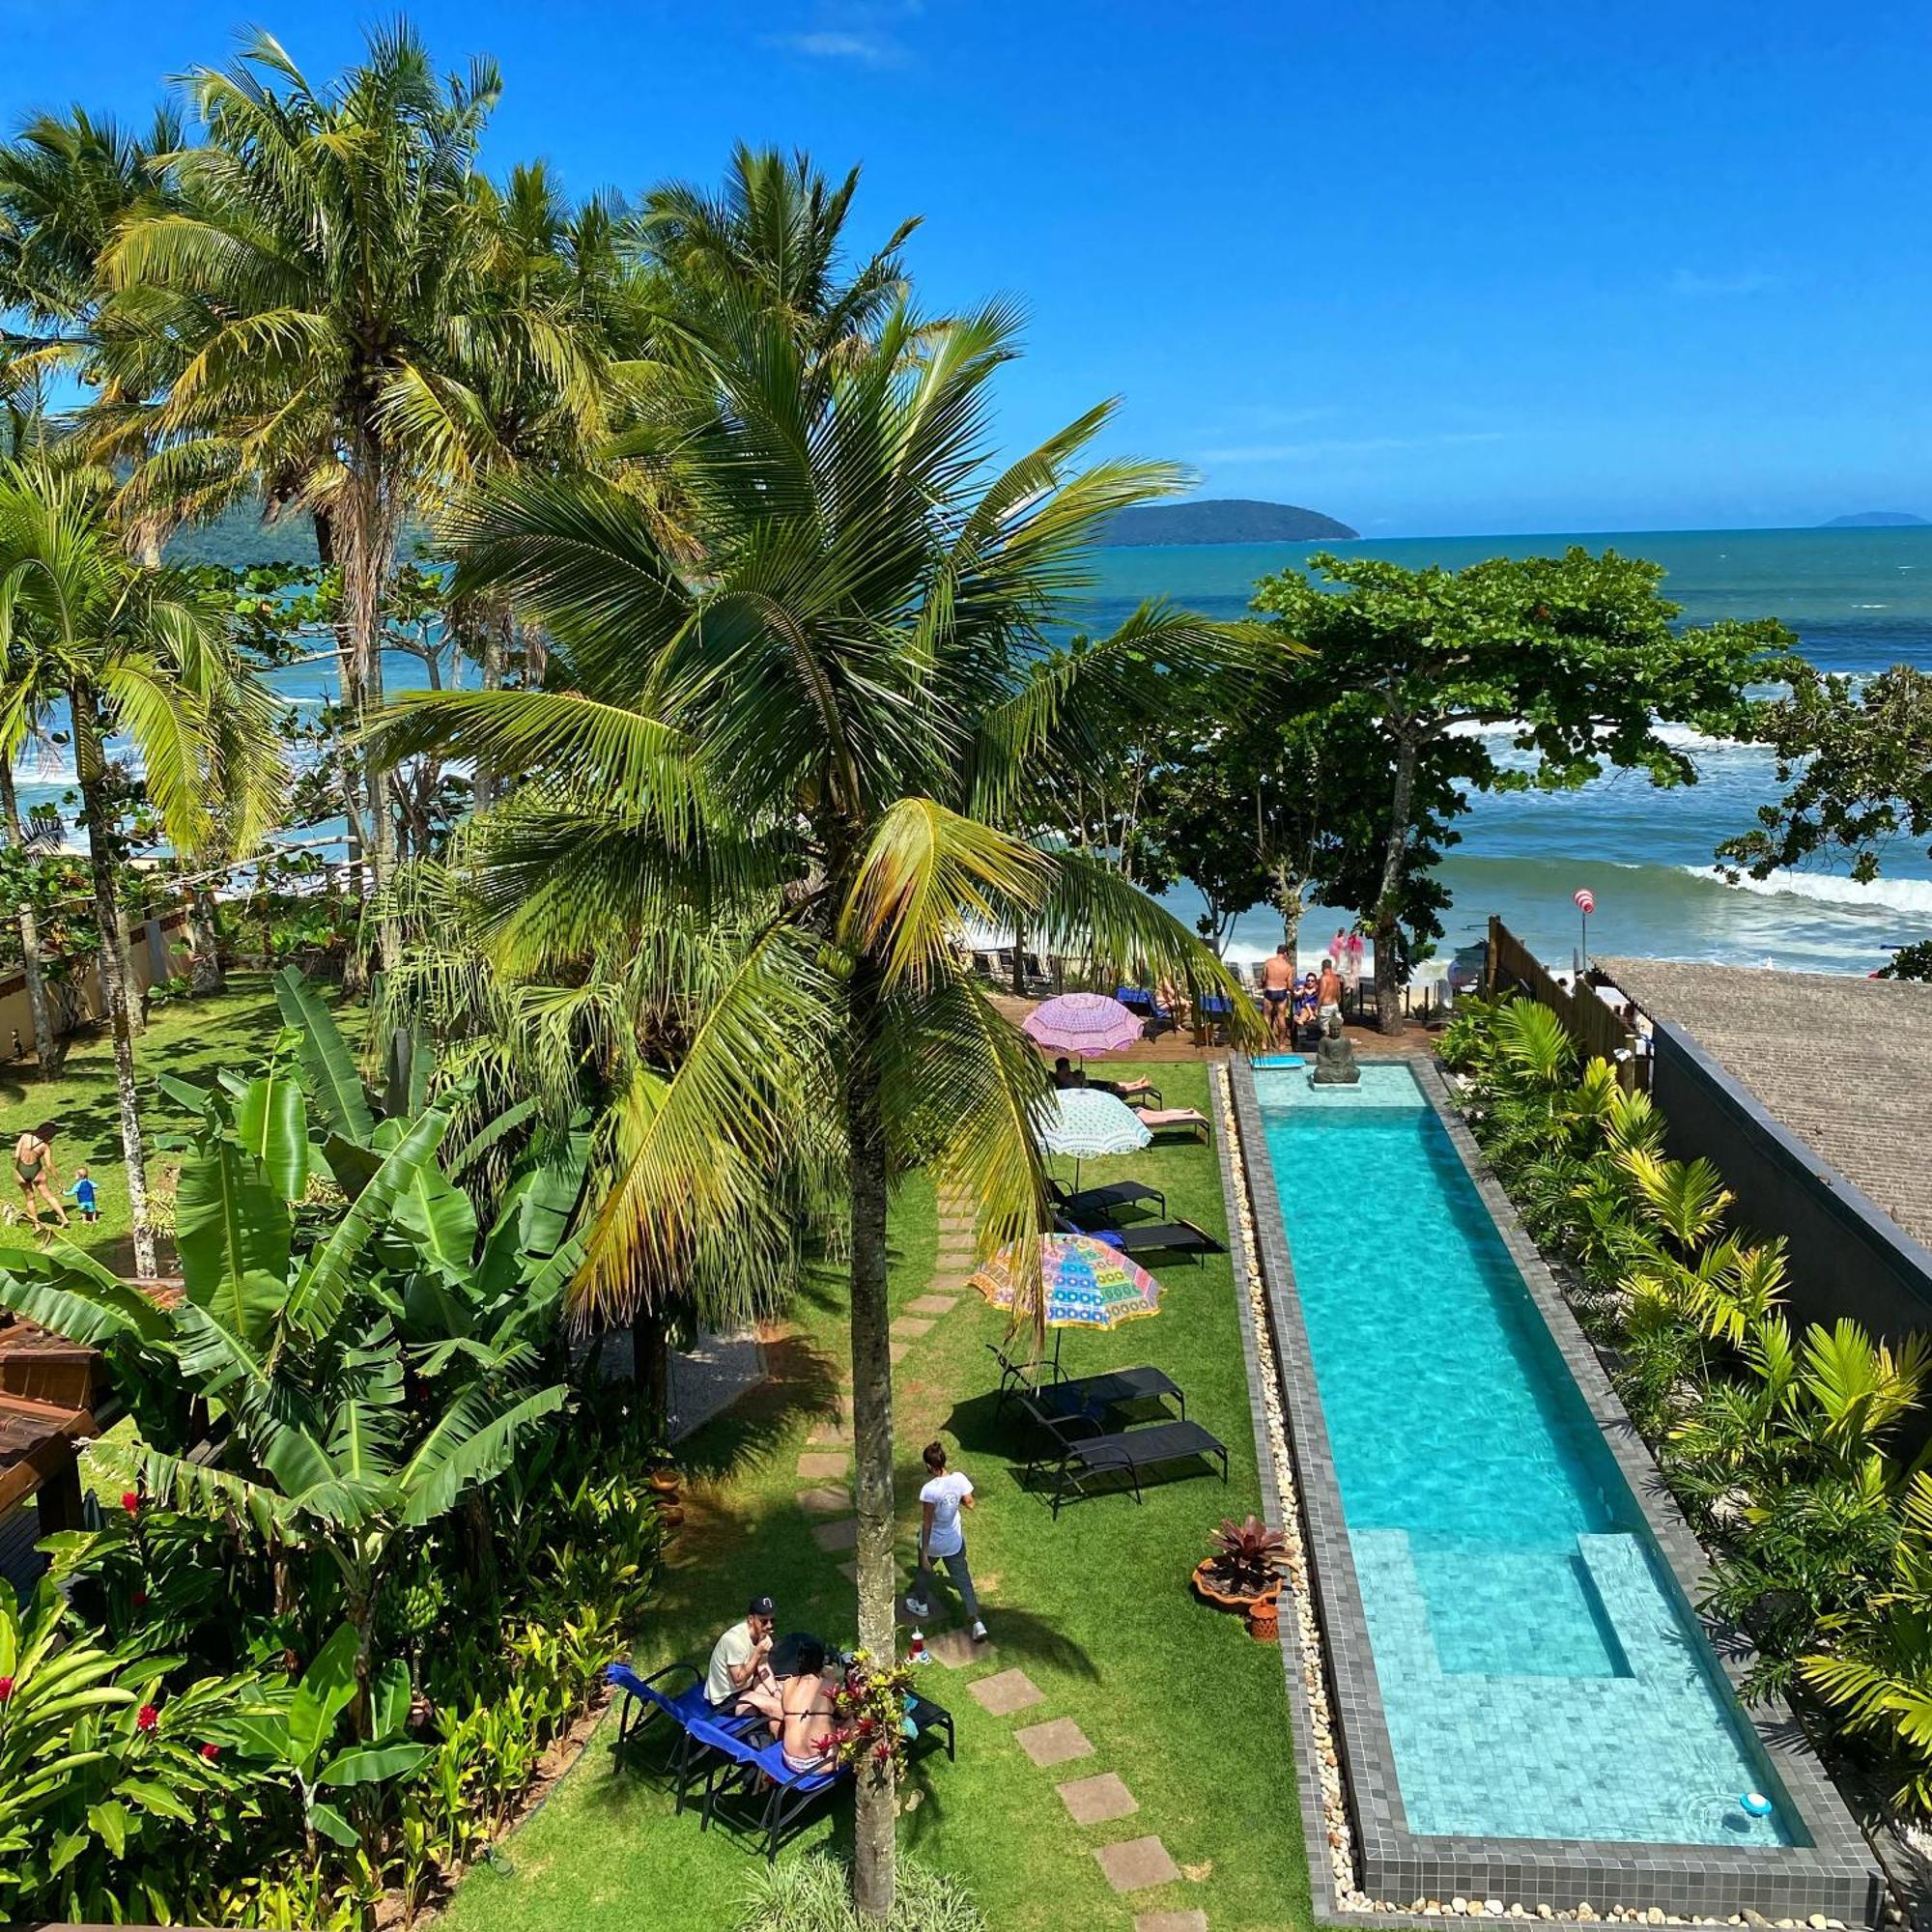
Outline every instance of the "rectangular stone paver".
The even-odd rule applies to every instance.
[[[984,1661],[993,1654],[994,1646],[989,1642],[975,1642],[966,1629],[953,1629],[934,1634],[928,1632],[928,1650],[938,1662],[950,1668],[961,1668]]]
[[[947,1313],[956,1304],[957,1296],[940,1293],[928,1293],[913,1299],[907,1305],[908,1312],[920,1316],[939,1317]]]
[[[823,1486],[798,1492],[796,1499],[800,1508],[809,1514],[824,1516],[834,1516],[849,1513],[852,1507],[852,1498],[849,1491],[841,1487]]]
[[[1197,1908],[1181,1911],[1166,1911],[1137,1915],[1133,1922],[1135,1932],[1208,1932],[1208,1920],[1205,1910]]]
[[[968,1686],[969,1693],[993,1717],[1006,1717],[1043,1701],[1043,1693],[1021,1669],[1013,1668],[978,1680]]]
[[[838,1567],[841,1575],[856,1585],[858,1578],[858,1566],[856,1559],[840,1563]]]
[[[1036,1766],[1048,1767],[1093,1754],[1094,1747],[1071,1719],[1060,1718],[1015,1732],[1015,1740]]]
[[[1085,1825],[1110,1822],[1132,1814],[1138,1809],[1137,1802],[1119,1776],[1112,1772],[1060,1783],[1056,1788],[1074,1823]]]
[[[1094,1854],[1114,1890],[1121,1892],[1138,1890],[1177,1881],[1182,1876],[1158,1836],[1148,1836],[1095,1849]]]
[[[842,1452],[820,1451],[801,1453],[796,1473],[800,1478],[808,1480],[844,1476],[849,1463],[849,1456]]]
[[[928,1333],[934,1324],[930,1319],[903,1316],[891,1322],[891,1333],[897,1339],[917,1339]]]
[[[847,1519],[842,1520],[824,1523],[814,1526],[811,1532],[813,1540],[821,1550],[831,1552],[856,1548],[857,1519]]]
[[[903,1361],[910,1351],[910,1342],[895,1341],[889,1344],[889,1358],[892,1364],[896,1365]]]

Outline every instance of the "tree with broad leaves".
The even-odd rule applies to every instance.
[[[1850,679],[1795,664],[1786,695],[1754,705],[1749,735],[1772,745],[1783,798],[1759,810],[1757,825],[1719,844],[1716,857],[1734,880],[1741,869],[1759,879],[1826,853],[1848,858],[1851,878],[1867,883],[1879,877],[1886,850],[1902,838],[1926,846],[1932,839],[1932,674],[1900,664],[1855,688]],[[1900,949],[1887,971],[1888,977],[1932,979],[1932,942]]]
[[[1285,665],[1289,709],[1368,736],[1378,748],[1378,861],[1373,892],[1357,907],[1375,936],[1378,1015],[1383,1032],[1399,1032],[1400,934],[1410,877],[1429,861],[1418,847],[1419,803],[1432,798],[1445,819],[1468,808],[1460,790],[1576,789],[1611,766],[1639,770],[1659,787],[1696,781],[1696,766],[1687,751],[1662,737],[1660,724],[1685,724],[1715,736],[1738,736],[1749,718],[1747,685],[1778,674],[1796,641],[1779,623],[1728,621],[1683,631],[1674,627],[1681,609],[1659,595],[1660,565],[1574,546],[1560,557],[1494,558],[1457,571],[1325,554],[1260,583],[1255,606],[1310,652]],[[1518,761],[1504,763],[1483,731],[1508,728]]]

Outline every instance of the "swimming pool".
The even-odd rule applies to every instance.
[[[1465,1838],[1778,1848],[1810,1840],[1660,1554],[1647,1521],[1448,1135],[1405,1064],[1368,1064],[1358,1088],[1315,1088],[1304,1071],[1255,1070],[1254,1082],[1406,1831]],[[1739,1802],[1747,1790],[1772,1794],[1773,1814],[1753,1818]]]

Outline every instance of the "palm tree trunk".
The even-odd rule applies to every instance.
[[[1305,909],[1305,880],[1297,868],[1285,859],[1279,859],[1274,867],[1277,902],[1283,924],[1283,940],[1287,947],[1291,969],[1298,972],[1298,935]]]
[[[879,1069],[873,1057],[879,1023],[879,974],[873,962],[862,959],[855,967],[849,992],[849,1060],[846,1105],[850,1156],[850,1322],[857,1516],[858,1645],[883,1665],[895,1657],[894,1461],[887,1256],[887,1165]],[[896,1783],[891,1767],[876,1779],[869,1765],[858,1776],[854,1836],[854,1898],[861,1918],[883,1923],[891,1913],[895,1889]]]
[[[349,895],[359,903],[363,894],[364,829],[355,757],[338,743],[345,807]],[[346,608],[346,598],[333,623],[343,705],[359,718],[361,705],[360,672],[351,627],[341,610]],[[340,559],[333,513],[320,507],[311,514],[319,559],[325,569],[339,569]]]
[[[189,887],[187,902],[187,919],[190,943],[190,991],[198,996],[219,992],[224,984],[224,974],[220,956],[218,928],[213,893],[205,884]]]
[[[58,1070],[57,1044],[43,973],[36,914],[30,899],[21,899],[16,911],[22,957],[23,975],[30,1008],[35,1043],[38,1077],[45,1079]],[[10,850],[18,850],[24,842],[17,808],[17,797],[10,759],[0,755],[0,830]]]
[[[335,513],[339,526],[345,611],[358,675],[357,724],[365,728],[384,705],[383,615],[384,595],[393,567],[396,537],[393,493],[383,471],[384,455],[379,438],[366,428],[354,439],[351,477]],[[373,757],[365,758],[364,773],[369,813],[370,856],[374,887],[379,898],[385,893],[395,863],[395,823],[386,771]],[[392,964],[398,942],[394,921],[384,917],[378,927],[378,957],[384,969]]]
[[[151,1279],[156,1272],[156,1245],[149,1209],[131,1025],[127,997],[128,970],[113,857],[113,841],[103,788],[105,770],[92,691],[83,684],[71,692],[71,704],[77,768],[88,833],[96,915],[100,942],[99,973],[113,1045],[117,1099],[137,1276]]]
[[[1385,1035],[1400,1035],[1404,1024],[1398,1004],[1398,941],[1402,890],[1406,874],[1412,796],[1418,757],[1417,746],[1406,737],[1400,742],[1380,885],[1374,913],[1375,971],[1378,1031]]]

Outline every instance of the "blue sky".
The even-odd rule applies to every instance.
[[[1924,244],[1932,172],[1923,101],[1932,9],[1879,0],[1835,7],[1780,0],[1249,0],[1180,7],[1100,0],[691,0],[665,5],[438,0],[410,10],[445,65],[488,50],[507,73],[489,162],[545,154],[578,189],[715,176],[733,138],[809,147],[827,166],[865,163],[861,233],[923,213],[912,254],[929,306],[1012,293],[1028,305],[1030,355],[1004,384],[1002,435],[1017,444],[1111,393],[1125,398],[1118,447],[1192,464],[1206,493],[1297,500],[1380,535],[1805,525],[1843,511],[1896,507],[1931,516],[1932,259]],[[237,26],[259,19],[315,74],[354,55],[363,15],[310,0],[262,0],[244,12],[174,0],[0,0],[0,120],[69,100],[141,115],[169,72],[228,57]]]

